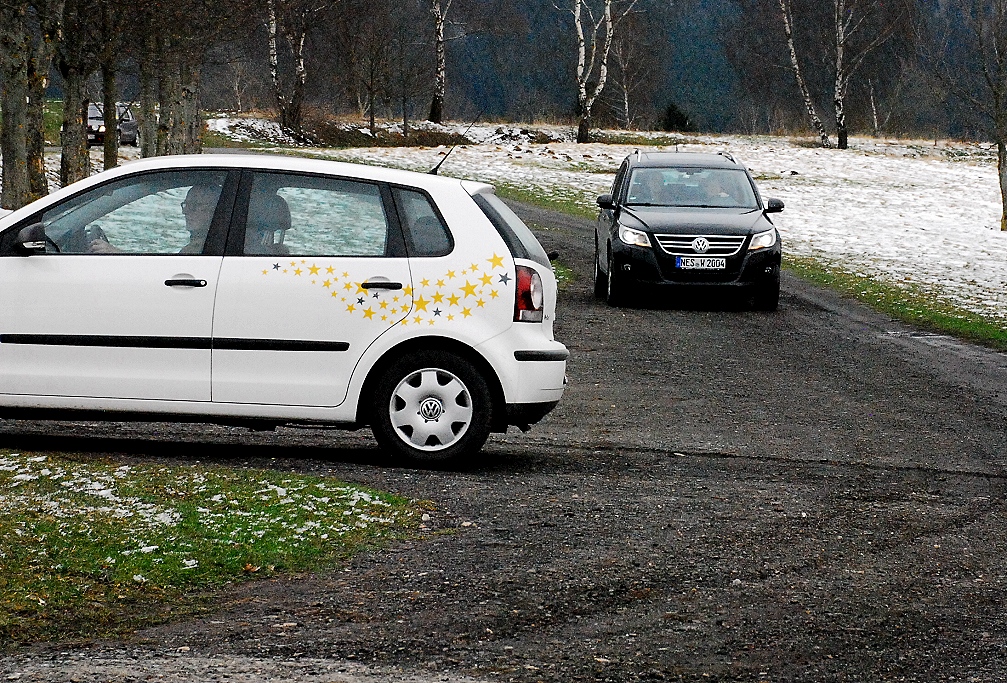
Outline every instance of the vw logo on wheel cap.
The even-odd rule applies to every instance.
[[[697,253],[705,253],[710,247],[710,243],[706,238],[702,237],[698,237],[691,242],[692,249]]]
[[[419,410],[419,414],[426,422],[435,421],[439,419],[443,413],[443,407],[440,401],[430,396],[421,402]]]

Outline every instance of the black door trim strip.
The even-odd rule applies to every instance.
[[[514,352],[515,359],[519,361],[566,361],[570,355],[568,350],[557,351],[535,350],[519,350]]]
[[[190,337],[128,336],[98,335],[11,334],[0,334],[0,344],[94,347],[133,348],[149,348],[246,350],[307,351],[336,352],[348,351],[349,346],[348,342],[327,342],[321,341],[258,339]]]

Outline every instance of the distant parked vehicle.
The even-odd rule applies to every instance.
[[[138,121],[127,104],[117,103],[116,107],[117,113],[119,142],[123,145],[139,146],[139,134]],[[88,119],[87,132],[88,146],[104,144],[106,129],[102,104],[90,103],[88,110]]]

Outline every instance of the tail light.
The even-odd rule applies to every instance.
[[[544,289],[540,275],[532,267],[517,265],[516,270],[516,285],[514,321],[521,322],[543,322]]]

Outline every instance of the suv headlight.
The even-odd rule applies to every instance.
[[[751,251],[763,249],[771,247],[776,244],[776,228],[763,232],[759,233],[753,236],[749,249]]]
[[[628,245],[646,247],[650,247],[651,245],[648,235],[644,232],[621,225],[619,227],[619,236],[622,242]]]

